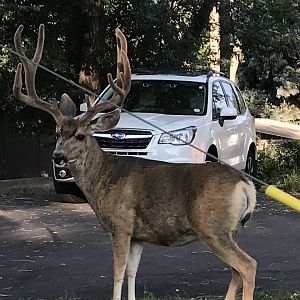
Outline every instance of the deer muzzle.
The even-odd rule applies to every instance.
[[[52,156],[52,158],[55,164],[61,166],[66,164],[67,163],[67,159],[66,158],[63,154],[54,152]]]

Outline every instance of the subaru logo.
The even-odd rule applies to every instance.
[[[122,140],[120,139],[125,139],[126,135],[125,133],[121,132],[114,132],[116,133],[112,133],[111,136],[113,139],[117,139]]]

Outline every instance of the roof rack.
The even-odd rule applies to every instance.
[[[183,75],[194,76],[205,75],[208,77],[210,77],[214,75],[220,75],[226,77],[228,77],[226,73],[221,71],[217,71],[209,68],[197,69],[191,70],[187,70],[179,69],[181,70],[171,69],[166,69],[168,68],[162,69],[157,69],[137,68],[133,68],[131,72],[135,74],[146,75],[169,74],[176,75]]]
[[[217,71],[212,69],[210,69],[207,74],[208,77],[210,77],[214,75],[222,75],[220,76],[228,77],[228,76],[225,72],[221,71]]]

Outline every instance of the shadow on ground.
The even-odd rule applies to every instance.
[[[102,230],[88,204],[70,204],[53,202],[49,196],[15,197],[0,197],[0,299],[52,299],[67,294],[73,294],[84,299],[110,299],[112,287],[112,254],[109,235]],[[210,295],[224,295],[231,275],[230,270],[207,249],[199,241],[183,247],[170,248],[147,245],[143,254],[137,281],[137,292],[139,296],[148,291],[158,296],[175,295],[191,296]],[[300,267],[299,247],[300,243],[300,215],[293,212],[276,203],[260,198],[255,215],[247,227],[242,230],[239,236],[239,245],[258,261],[257,285],[259,289],[272,290],[283,284],[291,291],[299,289]]]

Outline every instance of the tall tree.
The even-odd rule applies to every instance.
[[[230,58],[229,73],[229,77],[234,83],[236,80],[236,78],[239,65],[243,60],[244,56],[242,51],[241,44],[238,40],[237,40],[230,44],[233,46],[232,49],[232,53]]]
[[[25,46],[28,57],[32,57],[32,52],[36,44],[38,27],[40,23],[44,23],[46,28],[45,50],[43,55],[42,64],[52,70],[77,82],[80,64],[76,50],[76,45],[80,45],[82,38],[81,21],[82,9],[81,0],[74,0],[70,5],[68,0],[59,1],[55,0],[50,0],[46,1],[40,0],[33,1],[27,0],[0,0],[0,29],[1,43],[13,49],[13,39],[14,33],[20,23],[24,25]],[[18,58],[3,50],[0,56],[0,109],[5,109],[5,116],[10,119],[12,124],[17,123],[18,130],[28,133],[42,131],[53,131],[55,128],[51,119],[45,114],[33,109],[23,109],[24,106],[14,100],[11,91],[15,68],[17,64]],[[42,70],[38,69],[37,84],[39,94],[48,98],[55,98],[59,99],[62,92],[67,92],[74,96],[79,92],[74,90],[72,86]],[[35,118],[30,117],[34,114]]]
[[[220,25],[220,41],[221,63],[221,69],[228,73],[229,77],[232,81],[236,81],[236,76],[239,65],[242,62],[243,58],[241,43],[238,39],[234,31],[232,21],[232,7],[235,4],[231,1],[225,0],[220,0],[219,3]]]
[[[219,4],[220,26],[220,45],[221,65],[221,69],[225,71],[228,71],[228,67],[231,55],[232,31],[231,17],[230,12],[231,6],[231,2],[227,0],[219,0]]]
[[[210,62],[210,68],[218,72],[220,72],[220,24],[220,17],[218,9],[216,5],[214,5],[210,13],[209,20],[209,28],[210,48],[209,60]]]
[[[205,20],[200,22],[195,17],[199,12],[204,1],[194,0],[177,1],[155,0],[147,0],[143,1],[137,0],[128,0],[122,1],[116,0],[112,0],[106,3],[105,8],[110,23],[108,28],[113,28],[120,25],[125,31],[129,41],[129,53],[134,68],[163,69],[168,70],[180,69],[195,62],[198,50],[201,42],[199,38],[200,32],[196,30],[200,27],[198,23],[205,23]]]
[[[84,85],[95,93],[99,94],[101,90],[101,82],[102,68],[101,61],[104,55],[104,48],[106,27],[107,27],[106,23],[104,7],[104,0],[85,0],[85,8],[84,12],[86,29],[84,37],[84,41],[83,45],[81,61],[81,68],[79,76],[79,83]]]
[[[300,72],[299,68],[300,54],[300,6],[299,1],[291,0],[287,0],[283,1],[279,0],[233,0],[232,5],[231,16],[234,27],[233,29],[238,39],[241,41],[245,57],[240,74],[241,84],[249,88],[253,88],[266,91],[274,103],[279,103],[285,100],[293,102],[300,106]]]

